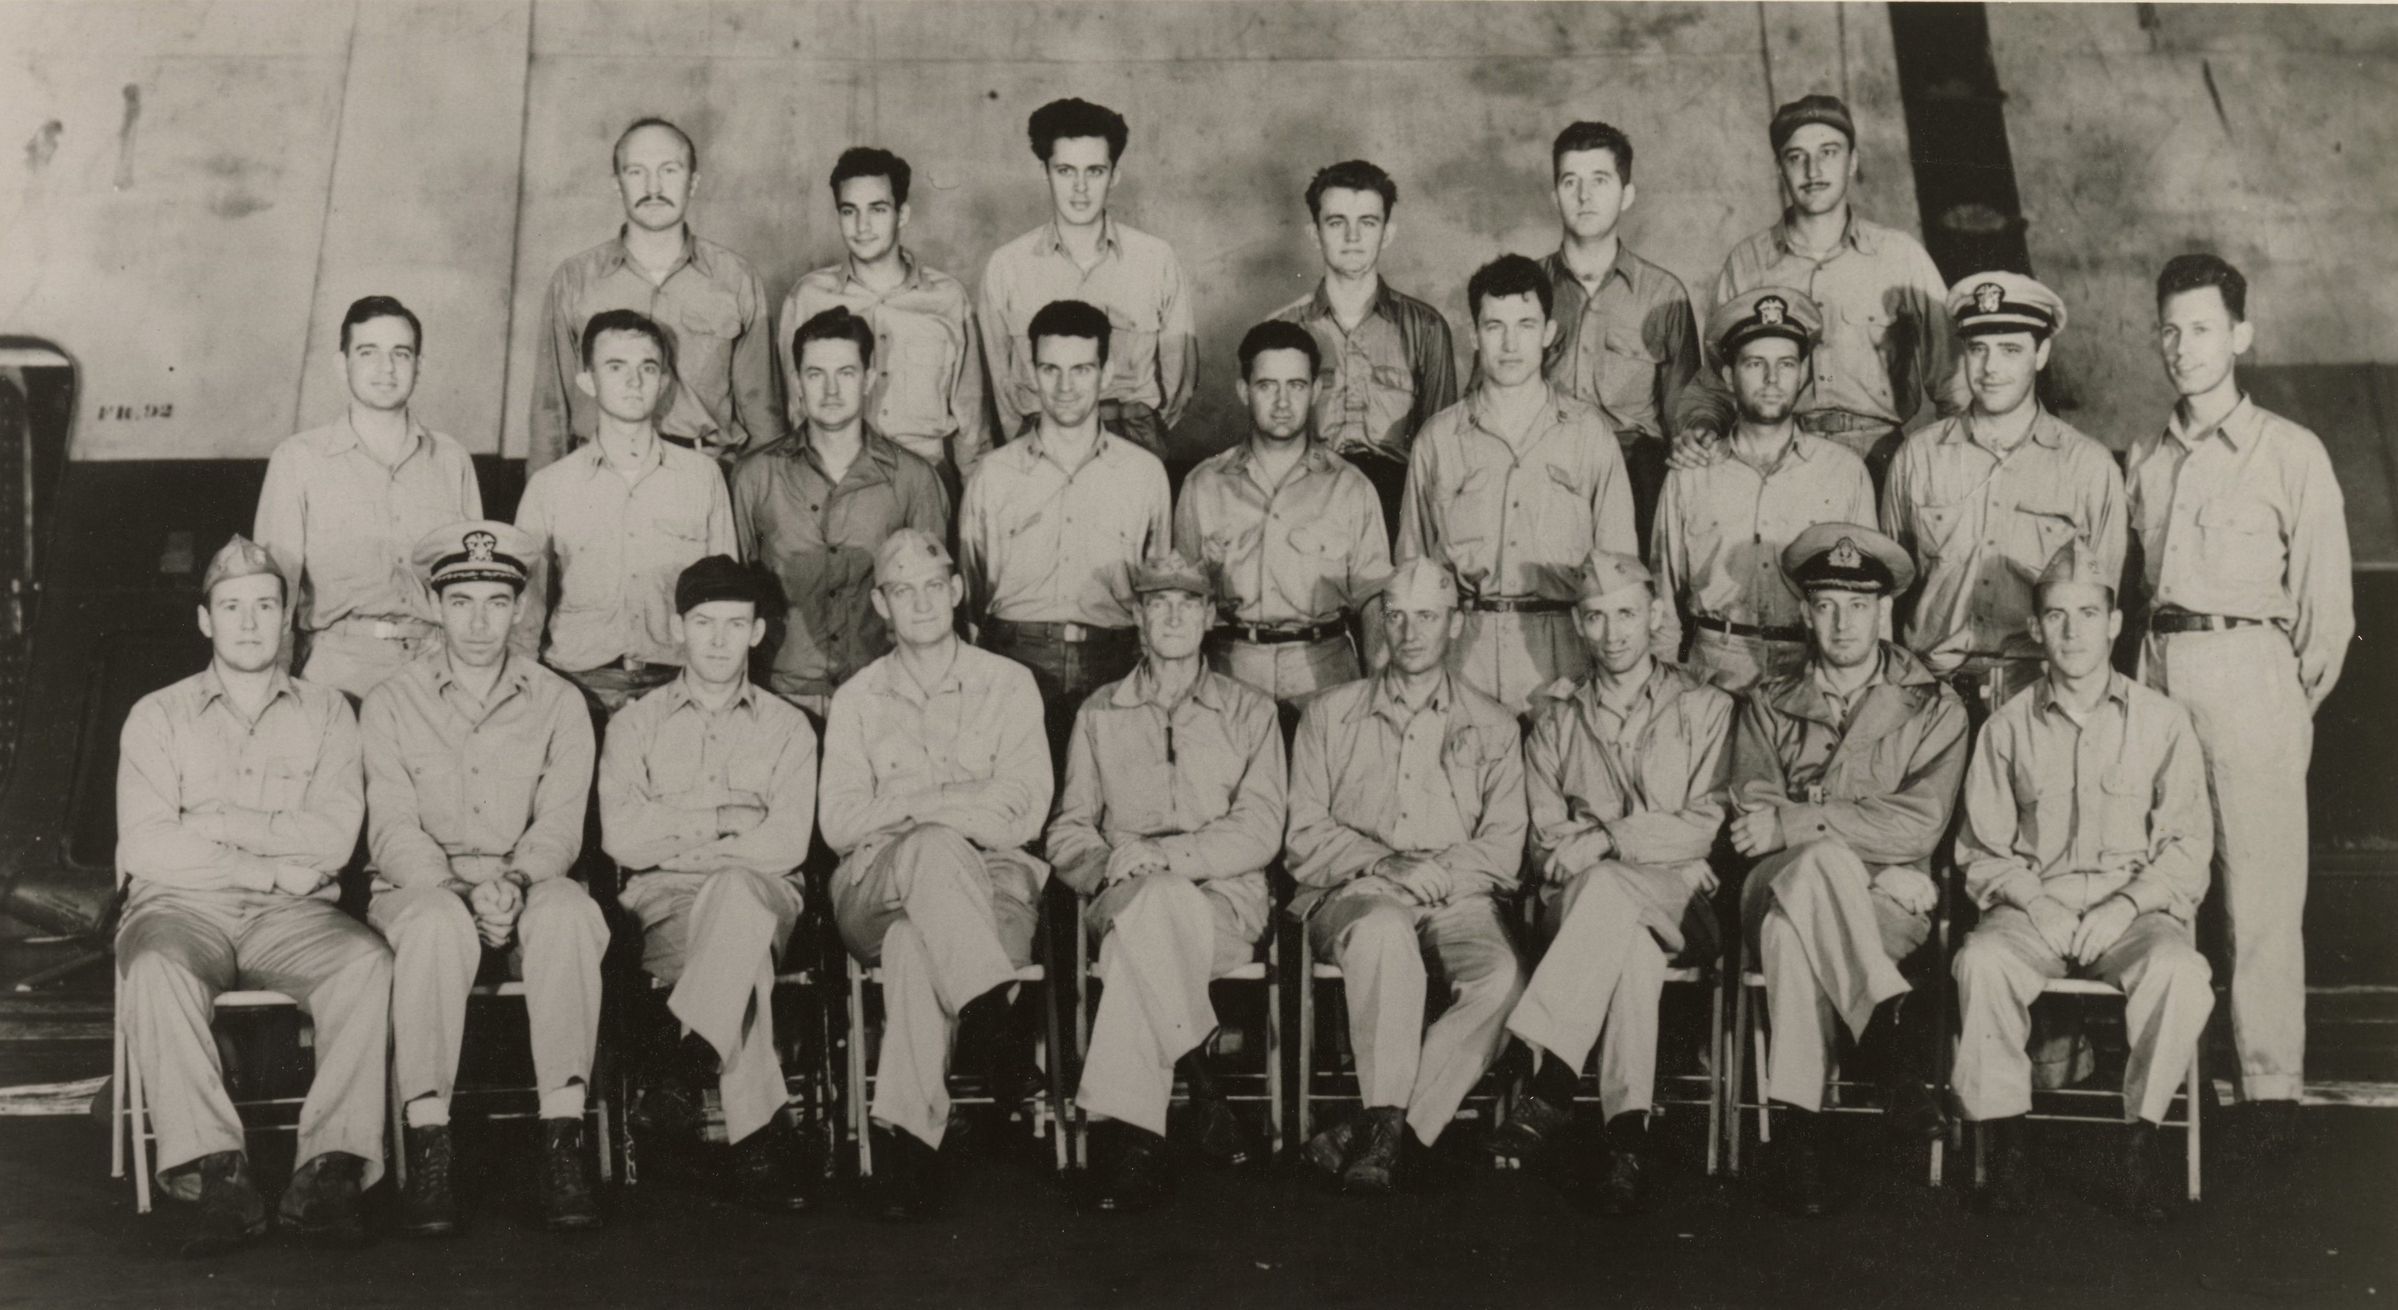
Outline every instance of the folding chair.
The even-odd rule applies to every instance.
[[[1211,987],[1227,984],[1263,984],[1266,1040],[1261,1070],[1227,1075],[1226,1102],[1267,1105],[1270,1149],[1279,1157],[1291,1146],[1287,1130],[1282,1079],[1280,935],[1270,924],[1261,947],[1263,956],[1211,980]],[[1097,989],[1090,972],[1091,954],[1086,917],[1091,898],[1076,896],[1076,942],[1070,953],[1074,969],[1076,1077],[1088,1053]],[[1070,1094],[1066,1103],[1072,1115],[1075,1160],[1087,1161],[1088,1118]],[[1220,1032],[1200,1048],[1203,1054],[1213,1049]],[[1188,1100],[1178,1090],[1177,1100]]]
[[[2205,1045],[2203,1038],[2194,1044],[2179,1095],[2185,1113],[2176,1119],[2169,1112],[2163,1126],[2185,1128],[2186,1198],[2193,1203],[2201,1200],[2201,1107],[2203,1083],[2202,1053]],[[2119,988],[2096,979],[2051,979],[2044,984],[2040,998],[2063,996],[2126,999]],[[2123,1123],[2122,1113],[2111,1116],[2096,1114],[2047,1113],[2033,1112],[2026,1117],[2033,1120],[2096,1123]],[[1974,1183],[1977,1189],[1986,1183],[1988,1137],[1974,1125],[1973,1140]],[[2120,1104],[2119,1089],[2065,1088],[2039,1094],[2058,1099],[2114,1099]]]
[[[113,1045],[111,1178],[124,1178],[127,1166],[127,1147],[130,1142],[138,1213],[149,1214],[152,1208],[152,1173],[149,1148],[153,1137],[139,1061],[130,1052],[122,985],[116,991]],[[263,990],[223,991],[214,1000],[216,1014],[299,1008],[295,999],[283,993]],[[304,1096],[235,1101],[237,1111],[301,1106]],[[296,1123],[258,1126],[277,1131],[296,1131]]]
[[[615,1179],[621,1162],[630,1182],[630,1147],[622,1128],[621,1079],[612,1074],[612,1052],[604,1024],[586,1085],[585,1119],[591,1121],[598,1179],[604,1186]],[[530,1108],[482,1112],[478,1117],[492,1121],[538,1119],[538,1087],[461,1085],[454,1087],[451,1100],[453,1108],[469,1100],[531,1097],[536,1103]],[[403,1102],[396,1078],[396,1063],[388,1066],[389,1089],[387,1097],[391,1131],[390,1168],[394,1181],[404,1190],[408,1176]],[[470,988],[470,1011],[474,1000],[513,999],[521,1003],[526,989],[522,980],[505,980],[492,983],[479,983]]]
[[[867,985],[880,988],[883,972],[879,965],[869,968],[852,956],[847,957],[848,1003],[846,1127],[854,1142],[859,1177],[870,1177],[873,1171],[869,1107],[873,1088],[872,1057],[868,1035]],[[1036,999],[1046,1017],[1042,1061],[1048,1084],[1046,1097],[1036,1103],[1033,1132],[1050,1136],[1057,1170],[1064,1172],[1072,1163],[1061,1062],[1064,1048],[1056,997],[1049,993],[1047,969],[1038,961],[1016,970],[1016,982],[1039,989]],[[1046,921],[1033,945],[1036,960],[1047,957]],[[956,1104],[991,1104],[986,1093],[952,1097]]]

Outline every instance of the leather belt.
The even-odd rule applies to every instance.
[[[1069,622],[1018,622],[991,618],[985,625],[992,636],[1075,644],[1092,644],[1136,640],[1136,629],[1129,627],[1101,627]]]
[[[1816,435],[1877,430],[1886,432],[1901,426],[1893,420],[1839,410],[1821,410],[1801,413],[1797,420],[1802,431]]]
[[[2267,626],[2266,621],[2250,618],[2198,613],[2176,609],[2167,609],[2154,612],[2148,620],[2149,630],[2154,633],[2169,634],[2227,630],[2251,626]]]
[[[1487,613],[1565,613],[1573,608],[1572,601],[1533,596],[1502,597],[1475,597],[1464,600],[1463,608],[1471,611]]]
[[[1317,642],[1345,634],[1347,626],[1343,620],[1335,620],[1308,626],[1284,626],[1225,624],[1215,630],[1227,638],[1249,644],[1268,645]]]
[[[1777,627],[1745,624],[1708,616],[1693,616],[1691,622],[1694,627],[1726,633],[1733,636],[1748,637],[1791,643],[1803,643],[1806,639],[1806,630],[1799,627]]]

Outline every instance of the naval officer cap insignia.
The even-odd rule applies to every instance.
[[[1781,562],[1784,573],[1799,591],[1838,590],[1880,595],[1902,595],[1913,583],[1917,570],[1907,551],[1893,539],[1867,526],[1824,522],[1800,532],[1782,552]]]
[[[2023,331],[2044,338],[2062,331],[2066,321],[2065,307],[2059,295],[2032,278],[2003,270],[1973,274],[1955,284],[1947,298],[1947,309],[1962,337]]]
[[[230,579],[278,572],[271,555],[266,549],[243,535],[236,533],[211,558],[203,573],[201,584],[201,593],[203,600],[210,596],[217,585]]]
[[[1789,288],[1760,287],[1733,298],[1716,307],[1707,320],[1707,339],[1715,344],[1721,359],[1731,361],[1743,343],[1763,336],[1779,336],[1798,342],[1804,351],[1811,349],[1820,332],[1823,320],[1819,307],[1805,294]]]
[[[448,584],[472,581],[502,581],[521,593],[526,584],[533,547],[531,537],[512,525],[492,520],[468,520],[438,529],[419,540],[411,555],[415,567],[436,595]]]

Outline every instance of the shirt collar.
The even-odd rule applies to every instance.
[[[608,467],[600,438],[594,436],[570,454],[568,458],[580,457],[584,462],[583,468],[586,477],[594,476]],[[642,475],[663,466],[666,459],[665,451],[666,443],[663,434],[653,432],[653,439],[646,458],[637,471]]]
[[[1491,419],[1489,389],[1478,384],[1472,391],[1468,401],[1469,415],[1475,426],[1494,436],[1499,436],[1499,430]],[[1544,395],[1544,406],[1553,412],[1555,423],[1567,422],[1570,416],[1555,388],[1543,377],[1540,382]],[[1529,435],[1537,436],[1542,428],[1536,427]]]
[[[705,711],[706,707],[697,698],[691,686],[691,677],[687,669],[669,684],[670,711],[688,708]],[[756,684],[745,676],[731,701],[731,706],[747,709],[754,718],[758,709]]]
[[[1662,661],[1651,659],[1649,673],[1631,703],[1634,709],[1652,704],[1667,691],[1666,665]],[[1574,694],[1581,703],[1586,714],[1605,713],[1629,718],[1629,712],[1620,712],[1605,703],[1600,694],[1598,677],[1594,671],[1582,679]]]
[[[1145,657],[1132,674],[1119,682],[1111,699],[1117,707],[1131,708],[1146,704],[1153,704],[1170,713],[1173,707],[1160,701],[1157,680],[1148,661]],[[1211,711],[1222,711],[1224,690],[1217,686],[1218,675],[1203,667],[1183,698],[1195,701]]]
[[[866,483],[887,481],[897,466],[897,447],[873,429],[871,425],[861,419],[861,448],[858,456],[840,482],[835,482],[814,450],[811,427],[804,422],[782,452],[785,457],[802,461],[820,476],[838,486],[853,476]]]
[[[1303,470],[1317,472],[1331,471],[1336,457],[1323,442],[1311,435],[1305,440],[1298,459],[1298,466]],[[1235,447],[1225,466],[1226,471],[1246,475],[1255,462],[1254,436],[1244,437]]]
[[[876,690],[920,706],[936,695],[951,691],[964,692],[964,668],[977,652],[963,640],[959,640],[951,662],[943,678],[931,688],[922,687],[901,662],[901,653],[896,649],[882,657],[858,678],[879,677],[880,683]]]
[[[493,692],[522,690],[530,678],[529,663],[511,651],[504,654],[501,672],[493,685]],[[459,684],[450,659],[446,655],[428,661],[435,690],[439,692]]]
[[[2244,391],[2231,411],[2210,427],[2193,432],[2186,432],[2182,429],[2178,411],[2168,411],[2166,433],[2186,447],[2194,447],[2211,435],[2220,435],[2236,452],[2244,449],[2253,439],[2262,421],[2261,411]]]
[[[1028,455],[1037,460],[1048,458],[1042,442],[1042,433],[1039,420],[1035,418],[1020,441],[1025,445]],[[1099,431],[1089,463],[1095,464],[1111,455],[1113,446],[1120,440],[1103,427]]]
[[[668,276],[687,263],[705,276],[713,276],[713,270],[704,248],[687,221],[683,226],[683,242],[682,251],[673,265],[667,271]],[[603,262],[605,271],[614,272],[632,261],[626,241],[630,224],[621,224],[616,238],[606,249]]]
[[[1835,246],[1846,245],[1868,256],[1877,254],[1880,246],[1879,238],[1857,214],[1852,200],[1841,237]],[[1814,257],[1798,249],[1793,238],[1795,227],[1795,209],[1786,208],[1781,219],[1772,230],[1775,243],[1784,253],[1806,257]]]
[[[198,687],[201,709],[205,710],[212,701],[223,699],[232,704],[214,659],[202,671]],[[271,674],[269,682],[270,691],[261,712],[280,698],[288,696],[297,701],[297,693],[289,672],[277,667]]]
[[[352,449],[365,450],[363,439],[358,435],[351,417],[345,408],[343,416],[320,429],[322,450],[329,454],[340,454]],[[411,411],[408,416],[409,449],[400,462],[404,464],[428,444],[429,432]]]
[[[1395,665],[1373,678],[1373,687],[1350,716],[1352,720],[1369,713],[1381,716],[1397,726],[1404,726],[1413,715],[1397,694],[1399,675]],[[1425,703],[1424,711],[1444,715],[1456,704],[1456,697],[1451,674],[1444,672]]]
[[[2121,672],[2109,668],[2102,700],[2111,700],[2129,710],[2129,681]],[[2042,714],[2059,709],[2054,692],[2054,686],[2051,679],[2044,677],[2036,685],[2034,707]]]
[[[2027,439],[2052,450],[2061,449],[2064,439],[2064,425],[2035,400],[2035,412],[2027,432]],[[1969,441],[1988,450],[1995,450],[1975,439],[1973,414],[1969,410],[1958,416],[1958,421],[1937,438],[1944,444],[1956,444]]]
[[[1111,211],[1103,210],[1100,225],[1101,229],[1099,242],[1100,250],[1121,253],[1121,245],[1116,222]],[[1064,255],[1067,251],[1058,220],[1054,215],[1043,228],[1044,237],[1039,247],[1046,252]]]
[[[1387,279],[1378,275],[1375,291],[1368,305],[1368,316],[1378,315],[1394,323],[1399,322],[1399,313],[1395,295]],[[1319,279],[1309,303],[1309,316],[1315,318],[1334,318],[1334,310],[1329,299],[1326,279]]]
[[[896,290],[917,290],[922,286],[921,270],[917,259],[902,245],[897,252],[903,268],[903,277]],[[888,294],[874,292],[859,278],[854,257],[845,256],[838,266],[845,289],[853,287],[871,294]]]
[[[1632,267],[1630,262],[1634,257],[1628,246],[1619,238],[1616,249],[1607,269],[1598,281],[1602,287],[1609,280],[1621,281],[1628,289],[1633,288]],[[1579,288],[1582,284],[1566,259],[1563,245],[1546,257],[1542,262],[1554,286],[1560,286],[1570,282]]]

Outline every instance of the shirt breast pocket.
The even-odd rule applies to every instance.
[[[744,759],[731,764],[727,770],[727,786],[730,791],[743,798],[755,798],[757,803],[765,804],[771,801],[773,761],[757,759]]]
[[[2035,575],[2067,544],[2077,536],[2078,527],[2070,507],[2046,506],[2027,503],[2019,506],[2017,512],[2018,529],[2012,536],[2013,553],[2017,561]]]
[[[2280,535],[2280,518],[2270,507],[2252,501],[2216,500],[2201,507],[2195,516],[2201,568],[2205,574],[2252,583],[2279,583],[2284,575],[2285,545]]]
[[[711,292],[695,299],[683,307],[675,322],[682,333],[700,337],[727,339],[738,335],[741,327],[738,303],[730,294]]]
[[[1864,306],[1844,306],[1839,317],[1846,324],[1848,332],[1855,340],[1878,351],[1883,350],[1891,335],[1894,324],[1893,316],[1886,310],[1876,304]]]
[[[1116,307],[1107,309],[1111,330],[1107,375],[1110,383],[1127,388],[1140,386],[1148,381],[1148,373],[1154,366],[1159,333],[1157,320],[1139,321]]]
[[[260,808],[270,812],[300,810],[312,772],[305,764],[287,760],[270,760],[260,770]]]
[[[1389,364],[1374,364],[1370,374],[1374,389],[1384,393],[1412,399],[1416,392],[1415,376],[1407,366]]]
[[[1951,540],[1963,515],[1962,507],[1954,504],[1938,505],[1927,504],[1917,508],[1916,515],[1920,522],[1916,550],[1924,557],[1934,559],[1941,558],[1950,553]],[[1968,543],[1955,543],[1962,547]]]
[[[417,751],[404,756],[405,767],[415,791],[419,825],[429,832],[453,826],[457,820],[462,771],[455,757],[445,752],[433,751]]]

